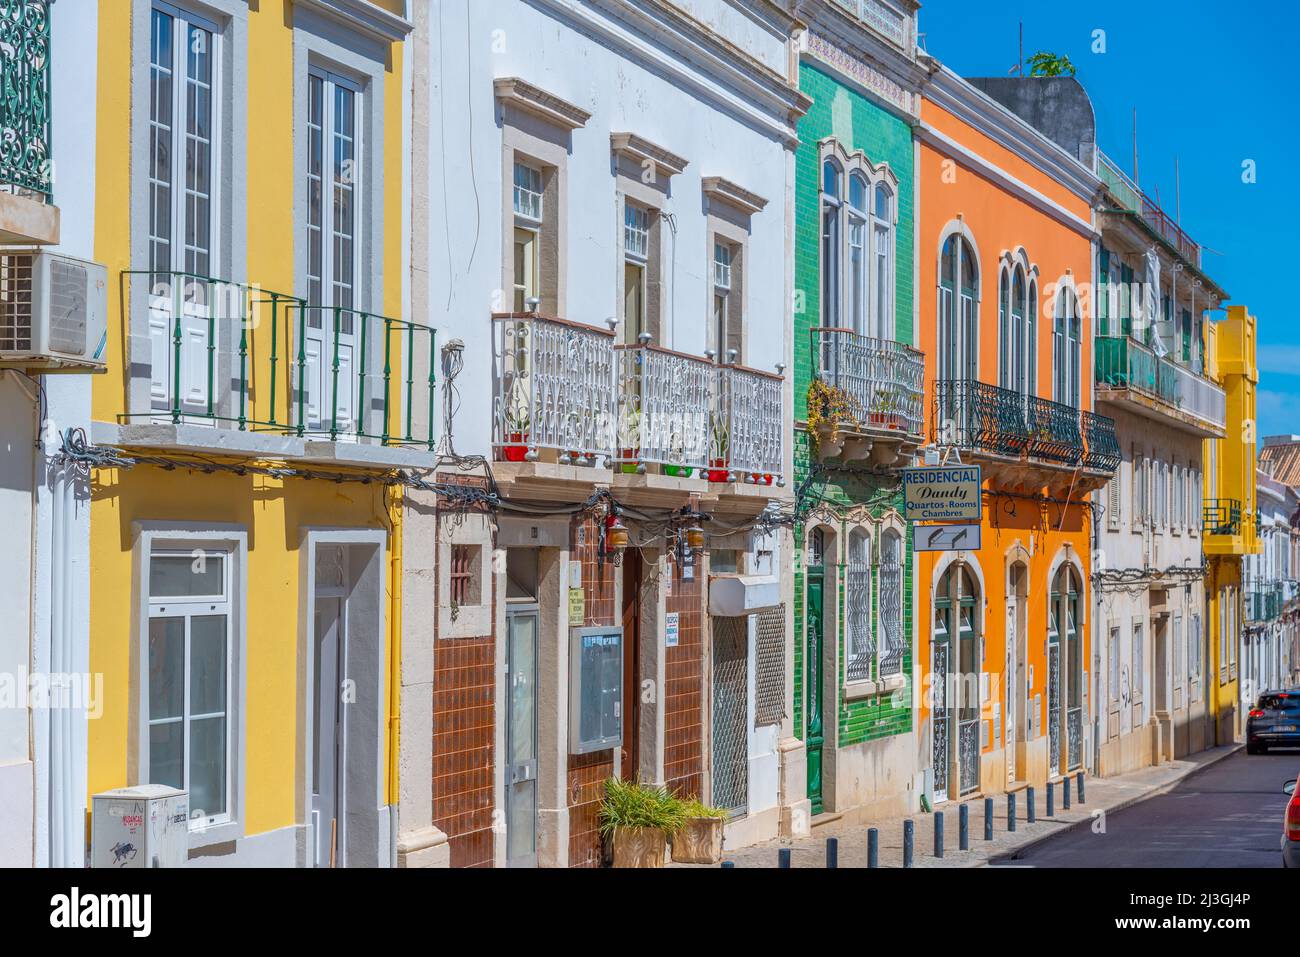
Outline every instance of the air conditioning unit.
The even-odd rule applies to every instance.
[[[40,249],[1,249],[0,254],[0,367],[36,370],[42,372],[101,372],[106,370],[107,334],[107,272],[104,266]]]
[[[185,867],[188,858],[189,820],[187,792],[163,785],[150,784],[116,789],[92,796],[92,814],[91,867],[116,869]]]

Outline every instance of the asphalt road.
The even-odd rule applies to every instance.
[[[1300,773],[1300,750],[1249,756],[1243,750],[1182,781],[1174,790],[1105,816],[1105,834],[1083,826],[1028,848],[1012,860],[1003,859],[999,864],[1042,867],[1181,867],[1190,868],[1281,867],[1280,842],[1283,816],[1288,799],[1281,788]]]

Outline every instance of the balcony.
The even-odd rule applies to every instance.
[[[1243,508],[1240,500],[1229,498],[1205,499],[1203,510],[1203,550],[1208,555],[1239,556],[1256,553],[1255,516],[1250,511]]]
[[[0,244],[46,245],[59,243],[60,217],[52,195],[53,163],[50,116],[50,0],[0,0],[0,139]]]
[[[812,329],[812,344],[816,383],[809,397],[809,424],[816,434],[817,453],[823,458],[837,458],[846,462],[863,462],[876,467],[889,467],[909,458],[923,441],[922,388],[924,369],[924,354],[898,342],[865,337],[847,329],[820,327]]]
[[[498,479],[533,497],[571,498],[577,485],[615,484],[630,502],[653,505],[681,504],[683,494],[696,493],[719,499],[754,499],[760,509],[784,484],[783,377],[735,365],[727,365],[657,346],[645,335],[638,344],[616,344],[613,330],[531,313],[495,314],[494,447]]]
[[[1124,208],[1138,217],[1157,236],[1197,269],[1201,268],[1201,247],[1167,215],[1161,207],[1149,197],[1106,156],[1099,153],[1098,173],[1107,187]]]
[[[1264,583],[1248,583],[1243,590],[1244,608],[1244,620],[1248,622],[1267,622],[1279,618],[1291,595],[1286,583],[1280,581]]]
[[[965,459],[983,465],[985,476],[998,486],[1029,491],[1046,487],[1054,494],[1085,493],[1103,485],[1113,473],[1120,457],[1112,419],[1038,397],[1030,396],[977,381],[947,380],[936,382],[934,442],[957,447]]]
[[[342,465],[389,467],[427,465],[434,446],[435,332],[432,328],[350,308],[316,306],[301,298],[227,280],[175,272],[123,272],[122,294],[132,320],[126,407],[110,440],[124,444],[237,455],[316,459]]]
[[[1097,400],[1122,404],[1140,415],[1203,438],[1223,438],[1226,433],[1226,397],[1222,389],[1214,383],[1165,357],[1159,357],[1148,347],[1127,336],[1100,336],[1095,339]]]

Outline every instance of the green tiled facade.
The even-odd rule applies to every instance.
[[[896,240],[895,333],[897,340],[911,344],[913,328],[914,158],[911,125],[905,120],[837,80],[829,70],[805,58],[801,63],[800,88],[814,102],[799,124],[800,145],[796,154],[794,362],[795,419],[802,422],[807,416],[807,393],[814,375],[811,329],[820,324],[820,143],[829,138],[836,138],[849,153],[861,150],[875,166],[885,161],[898,179]],[[911,692],[912,664],[909,650],[902,664],[909,683],[901,693],[846,702],[842,693],[847,658],[844,628],[840,628],[836,682],[823,693],[837,695],[837,729],[826,728],[826,747],[843,747],[912,730]],[[795,487],[805,489],[805,498],[846,509],[867,504],[874,518],[893,508],[903,511],[901,486],[895,477],[830,468],[804,487],[814,463],[807,433],[796,427],[794,438]],[[800,738],[805,734],[804,652],[805,648],[804,559],[805,527],[796,527],[794,618],[795,625],[794,724]],[[903,542],[903,633],[909,644],[912,633],[912,539],[909,527]],[[831,587],[832,570],[827,568],[826,602],[842,602],[843,567],[835,567],[835,587]],[[876,630],[878,588],[873,587],[872,630]],[[837,540],[844,541],[851,526],[841,523]]]

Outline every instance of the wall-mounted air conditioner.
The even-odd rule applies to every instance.
[[[0,249],[0,368],[14,368],[44,372],[103,372],[106,368],[107,338],[107,272],[105,266],[40,249]]]

